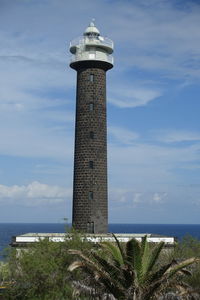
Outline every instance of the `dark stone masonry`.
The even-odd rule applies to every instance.
[[[93,233],[106,233],[107,231],[108,215],[107,202],[107,137],[106,114],[106,71],[100,67],[86,68],[82,68],[79,66],[77,70],[77,88],[76,111],[75,149],[74,170],[73,218],[73,223],[76,229],[86,232]]]

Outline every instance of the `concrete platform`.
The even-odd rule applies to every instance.
[[[49,241],[58,242],[63,242],[67,239],[71,239],[72,235],[71,234],[61,233],[26,233],[28,234],[19,235],[12,238],[11,246],[14,247],[25,247],[31,244],[39,241],[44,239],[48,239]],[[158,243],[162,241],[165,243],[165,247],[174,247],[176,240],[174,237],[158,235],[154,234],[147,233],[143,234],[136,234],[116,233],[115,235],[121,243],[122,242],[126,242],[131,239],[134,238],[139,241],[141,241],[146,234],[148,242],[154,243]],[[109,234],[85,234],[82,238],[92,242],[97,243],[105,241],[109,241],[114,242],[115,240],[112,234],[108,233]]]

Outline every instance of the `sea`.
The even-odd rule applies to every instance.
[[[109,224],[109,232],[116,233],[150,233],[163,235],[168,236],[173,236],[180,240],[185,236],[188,235],[200,240],[200,224]],[[4,260],[6,256],[6,250],[11,242],[13,236],[14,236],[26,233],[62,233],[66,231],[70,226],[62,223],[6,223],[0,223],[0,260]]]

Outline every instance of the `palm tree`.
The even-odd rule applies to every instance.
[[[191,258],[178,263],[177,261],[173,260],[170,263],[160,266],[158,260],[160,254],[164,246],[164,241],[152,248],[147,241],[147,236],[144,237],[140,243],[136,239],[132,239],[124,245],[120,243],[118,239],[113,235],[116,243],[107,242],[103,242],[99,245],[101,249],[83,252],[76,250],[69,250],[71,254],[78,256],[79,260],[74,261],[68,268],[69,272],[82,267],[83,271],[90,277],[87,277],[90,293],[94,295],[94,293],[98,294],[103,293],[107,295],[107,299],[130,300],[146,300],[153,299],[152,297],[165,288],[174,285],[175,281],[173,281],[174,276],[182,274],[188,275],[190,273],[184,268],[198,260],[195,258]],[[80,283],[80,282],[75,284],[83,287],[82,288],[86,287],[85,283]],[[181,287],[181,281],[177,282]],[[92,299],[99,299],[97,297]]]

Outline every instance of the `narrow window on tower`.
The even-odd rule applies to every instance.
[[[91,222],[90,227],[91,233],[94,233],[94,222]]]
[[[93,192],[91,190],[89,193],[89,200],[93,200]]]
[[[94,168],[94,162],[93,161],[89,161],[89,168],[92,169]]]
[[[87,232],[90,233],[94,233],[94,222],[88,222],[87,225]]]
[[[89,135],[90,139],[94,139],[94,132],[92,131],[90,131]]]
[[[90,82],[94,82],[94,74],[90,74],[90,78],[89,76]]]
[[[87,225],[87,233],[90,233],[90,222],[88,222]]]
[[[89,110],[92,111],[94,110],[94,103],[89,103]]]

